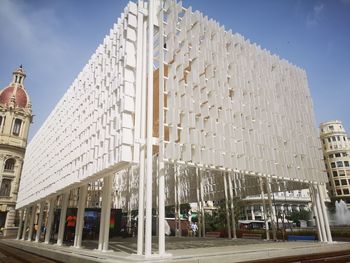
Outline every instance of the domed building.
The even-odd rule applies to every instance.
[[[18,215],[16,215],[15,208],[21,173],[25,151],[27,143],[29,128],[33,116],[29,97],[23,83],[26,76],[24,69],[21,66],[13,72],[13,78],[10,84],[0,91],[0,179],[0,226],[3,230],[4,235],[8,236],[13,234],[17,231],[18,219]]]

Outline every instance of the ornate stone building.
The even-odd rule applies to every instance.
[[[16,231],[17,226],[15,207],[19,185],[25,151],[27,144],[28,133],[30,124],[32,121],[32,112],[30,100],[23,83],[26,76],[25,72],[21,66],[13,72],[13,78],[11,82],[8,86],[1,90],[0,95],[0,183],[0,227],[4,229],[4,235],[11,235],[11,232]]]
[[[350,200],[350,145],[348,137],[346,132],[341,122],[337,120],[334,120],[326,122],[320,124],[320,135],[324,157],[325,164],[327,171],[329,182],[327,186],[329,191],[330,197],[334,200],[339,200],[341,199],[345,201],[349,204]]]

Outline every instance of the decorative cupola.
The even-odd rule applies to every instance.
[[[0,105],[13,107],[16,108],[16,107],[21,108],[31,108],[31,104],[29,98],[29,97],[24,87],[24,80],[26,76],[25,72],[21,64],[20,67],[13,72],[13,78],[11,83],[1,91],[0,92]]]

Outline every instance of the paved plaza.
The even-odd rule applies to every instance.
[[[254,260],[274,258],[285,256],[306,255],[321,253],[341,251],[350,249],[350,243],[342,242],[335,242],[330,244],[318,242],[277,242],[260,240],[242,239],[204,238],[180,237],[167,237],[166,243],[167,245],[166,250],[169,256],[164,258],[157,258],[157,239],[153,238],[153,250],[154,255],[150,258],[141,257],[136,255],[136,238],[115,238],[110,241],[110,251],[106,252],[100,252],[94,249],[97,247],[97,241],[83,241],[83,245],[82,249],[75,248],[66,243],[62,246],[24,241],[20,241],[9,239],[4,239],[0,241],[5,244],[47,257],[66,262],[82,262],[86,263],[99,262],[180,262],[202,262],[200,263],[209,262],[220,261],[220,263],[231,262],[248,262]]]

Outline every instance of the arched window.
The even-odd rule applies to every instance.
[[[17,135],[17,137],[20,133],[21,126],[22,122],[23,121],[19,119],[15,119],[15,121],[13,127],[13,135]]]
[[[11,186],[11,182],[13,182],[9,179],[3,179],[1,185],[0,192],[0,196],[10,196]]]
[[[13,172],[14,170],[15,163],[15,159],[11,158],[9,160],[8,158],[5,162],[4,171],[7,172]]]

